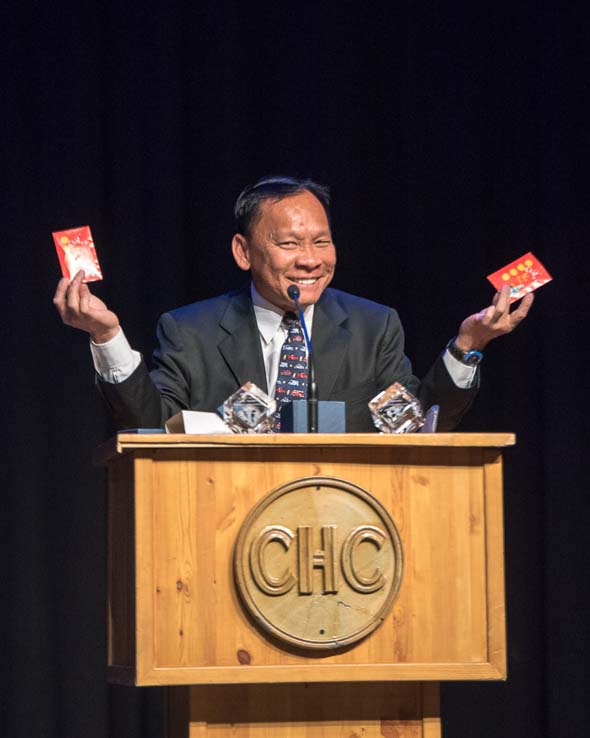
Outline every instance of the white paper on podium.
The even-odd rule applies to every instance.
[[[165,424],[166,432],[171,433],[202,434],[227,434],[232,432],[224,423],[217,413],[196,411],[181,411],[169,419]]]

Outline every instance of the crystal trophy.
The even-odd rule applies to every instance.
[[[420,401],[413,395],[400,383],[396,382],[375,396],[369,403],[369,407],[373,421],[378,430],[383,433],[405,433],[416,432],[423,426],[425,422]]]
[[[235,433],[270,433],[273,427],[276,408],[276,401],[270,397],[252,382],[247,382],[241,387],[224,402],[222,408],[222,414],[225,424]]]

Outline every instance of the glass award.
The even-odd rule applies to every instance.
[[[418,431],[425,423],[420,401],[401,384],[396,382],[375,396],[369,403],[369,407],[373,421],[378,430],[383,433],[409,433]]]
[[[233,394],[223,403],[222,412],[224,423],[235,433],[272,433],[276,408],[276,401],[270,397],[252,382],[247,382]]]

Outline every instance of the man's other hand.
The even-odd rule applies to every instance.
[[[67,325],[86,331],[95,343],[104,343],[115,337],[119,331],[119,321],[117,315],[108,309],[102,301],[91,293],[87,285],[83,282],[84,271],[80,270],[71,282],[66,278],[60,279],[53,301],[63,322]]]
[[[507,284],[495,295],[491,305],[478,313],[470,316],[463,321],[454,344],[462,351],[477,350],[483,350],[488,343],[499,336],[510,333],[526,318],[535,296],[531,293],[526,295],[521,301],[517,309],[510,311],[510,288]]]

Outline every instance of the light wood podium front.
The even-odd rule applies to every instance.
[[[211,436],[121,434],[99,451],[109,470],[109,636],[108,677],[111,682],[136,686],[169,685],[169,738],[405,738],[441,736],[438,683],[443,680],[495,680],[507,678],[503,557],[502,447],[515,444],[512,434],[317,435]],[[251,508],[272,490],[297,478],[336,477],[368,490],[389,512],[396,524],[403,545],[404,568],[400,590],[382,625],[358,643],[336,652],[319,654],[281,646],[257,627],[245,611],[234,582],[232,558],[238,532]]]

